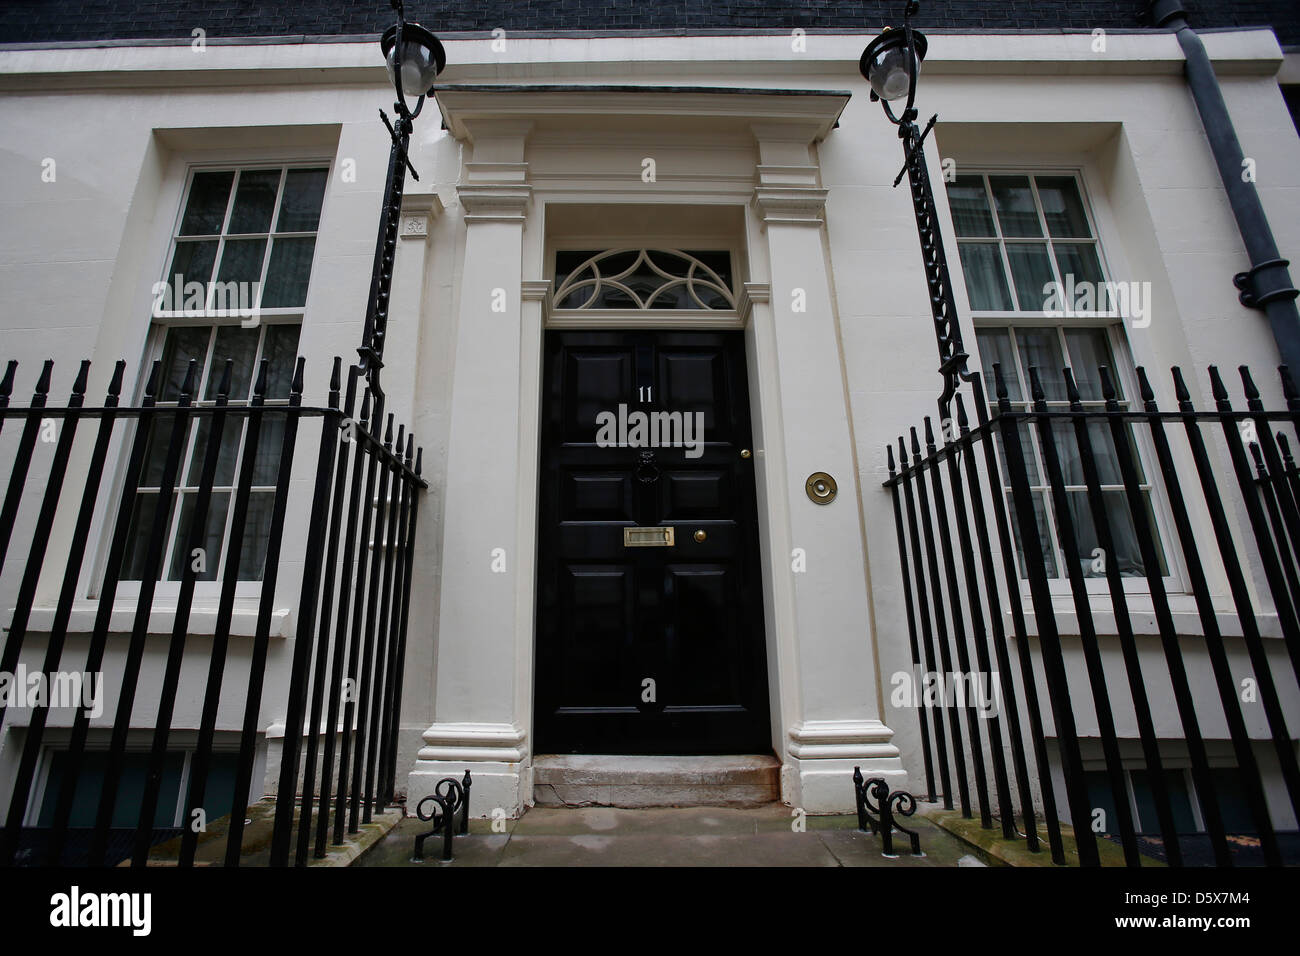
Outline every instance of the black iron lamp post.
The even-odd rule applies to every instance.
[[[923,131],[916,125],[917,111],[914,106],[917,80],[928,46],[925,35],[910,26],[910,18],[919,8],[919,3],[910,0],[906,5],[903,28],[895,30],[888,27],[865,48],[858,67],[871,86],[871,101],[880,101],[890,122],[898,126],[905,153],[905,166],[893,183],[897,186],[905,173],[909,180],[923,258],[934,326],[940,357],[939,373],[945,378],[939,405],[945,416],[960,379],[966,378],[968,356],[963,347],[933,194],[923,153],[923,142],[938,118],[933,116]],[[890,103],[905,100],[903,111],[896,115]]]
[[[407,169],[418,182],[418,174],[410,164],[407,153],[414,120],[420,113],[437,77],[445,68],[446,56],[442,44],[431,32],[418,24],[406,22],[402,0],[390,0],[398,20],[381,37],[381,46],[396,93],[394,105],[395,121],[391,121],[381,108],[380,114],[392,140],[383,207],[380,221],[362,342],[359,348],[359,368],[376,398],[383,398],[379,378],[386,333],[395,251],[402,198]],[[407,104],[408,96],[416,100],[413,110]]]

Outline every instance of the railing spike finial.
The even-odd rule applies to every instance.
[[[887,468],[891,480],[896,477],[897,470],[892,445],[888,443],[886,444],[887,462]]]
[[[422,474],[422,461],[423,449],[421,446],[416,452],[416,461],[414,470],[416,475],[419,476]]]
[[[217,400],[228,399],[233,378],[233,359],[227,359],[223,369],[221,378],[217,388]]]
[[[1216,365],[1209,365],[1208,372],[1211,382],[1212,395],[1221,406],[1229,401],[1229,394]]]
[[[995,388],[995,394],[1000,403],[1005,400],[1009,400],[1009,393],[1006,382],[1003,375],[1001,363],[993,363],[993,369]]]
[[[1266,479],[1269,477],[1260,446],[1257,442],[1250,442],[1249,446],[1252,457],[1255,463],[1258,475],[1260,479]]]
[[[933,453],[936,448],[931,416],[924,416],[924,430],[927,453]]]
[[[84,397],[87,389],[89,371],[91,364],[90,360],[86,359],[81,362],[78,373],[71,390],[74,397]]]
[[[920,446],[917,429],[914,426],[910,428],[911,446],[912,454],[914,458],[919,458],[920,454]]]
[[[264,398],[266,393],[269,374],[269,359],[263,358],[259,364],[259,368],[253,392],[255,398]]]
[[[387,417],[384,441],[385,448],[391,450],[393,441],[394,414],[390,412]]]
[[[1081,396],[1071,368],[1063,368],[1063,374],[1066,390],[1067,397],[1072,411],[1082,411]]]
[[[187,365],[186,374],[180,390],[182,403],[193,395],[194,391],[197,386],[197,371],[198,365],[197,360],[191,359]]]
[[[1253,379],[1248,366],[1243,364],[1238,367],[1239,374],[1242,381],[1245,395],[1248,401],[1258,402],[1260,398],[1260,393]]]
[[[293,378],[291,386],[291,398],[296,397],[300,399],[304,389],[305,357],[299,356],[296,362],[295,372]]]
[[[1300,393],[1287,365],[1279,365],[1278,370],[1282,385],[1283,394],[1287,401],[1289,410],[1295,410],[1300,404]]]
[[[1109,367],[1103,365],[1098,367],[1100,385],[1103,397],[1106,401],[1107,410],[1116,410],[1118,406],[1118,393],[1113,376]]]
[[[19,363],[15,360],[9,360],[3,377],[0,381],[0,398],[6,402],[12,394],[14,380]]]
[[[34,391],[36,397],[39,397],[43,401],[48,395],[50,388],[54,361],[48,358],[44,363]],[[34,397],[33,405],[37,403]]]
[[[1176,398],[1180,406],[1180,410],[1187,411],[1192,411],[1190,404],[1191,400],[1190,391],[1184,379],[1181,368],[1174,365],[1171,369],[1171,374],[1175,389]]]
[[[372,397],[370,388],[364,389],[359,420],[363,427],[369,430],[369,423]]]
[[[1136,374],[1138,381],[1140,394],[1149,411],[1155,411],[1155,394],[1144,366],[1137,366],[1136,370]]]
[[[1046,394],[1044,390],[1039,376],[1037,367],[1031,365],[1028,369],[1028,373],[1030,381],[1030,386],[1031,396],[1036,404],[1044,403],[1046,399]]]
[[[956,418],[959,429],[965,432],[969,427],[969,420],[961,394],[957,393],[954,397],[956,406]]]
[[[333,361],[329,387],[332,394],[336,400],[341,387],[341,369],[342,361],[340,356],[334,356]]]
[[[160,360],[155,360],[152,365],[150,373],[145,385],[144,394],[144,399],[146,403],[151,405],[155,402],[162,379],[162,364]]]
[[[1279,430],[1274,434],[1281,450],[1283,460],[1288,470],[1293,466],[1294,462],[1290,447],[1289,442],[1285,434]]]
[[[405,463],[409,469],[415,457],[414,448],[414,436],[413,431],[407,437],[405,456]]]
[[[120,396],[127,364],[125,360],[118,359],[114,367],[114,371],[107,389],[107,397],[114,405]]]

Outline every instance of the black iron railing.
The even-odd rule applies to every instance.
[[[1130,867],[1147,854],[1174,865],[1294,862],[1297,840],[1290,814],[1300,819],[1297,731],[1283,714],[1300,700],[1300,476],[1291,451],[1300,419],[1300,394],[1284,368],[1281,372],[1287,411],[1266,411],[1247,368],[1240,368],[1246,406],[1235,410],[1217,369],[1209,370],[1215,410],[1195,410],[1180,370],[1172,370],[1178,410],[1160,410],[1145,372],[1137,370],[1142,408],[1123,406],[1106,368],[1091,382],[1102,393],[1086,406],[1068,368],[1050,405],[1036,370],[1030,370],[1029,399],[1015,407],[996,365],[996,400],[987,402],[979,374],[967,376],[977,419],[973,428],[961,393],[956,396],[956,420],[942,423],[938,444],[931,419],[887,450],[913,670],[939,676],[941,691],[919,712],[928,798],[960,811],[1039,852],[1041,824],[1054,862],[1066,863],[1061,821],[1071,823],[1081,865],[1099,864],[1099,833],[1117,840]],[[1171,691],[1182,738],[1157,733],[1159,704]],[[1170,767],[1189,767],[1191,784],[1183,794]],[[1137,821],[1129,794],[1141,783],[1143,820]],[[1191,827],[1186,819],[1194,802],[1201,818]],[[983,679],[986,694],[970,692]]]
[[[74,673],[98,684],[100,699],[116,701],[110,723],[92,724],[92,708],[81,707],[57,729],[48,725],[55,697],[2,699],[0,719],[12,777],[0,841],[0,863],[110,865],[128,857],[139,866],[160,855],[185,866],[197,859],[240,865],[248,813],[264,792],[275,791],[269,861],[274,866],[320,857],[393,800],[408,619],[422,454],[366,389],[357,408],[359,369],[350,367],[341,400],[341,361],[334,359],[327,408],[301,406],[304,362],[298,359],[286,401],[268,404],[266,361],[262,361],[248,403],[230,404],[231,362],[205,402],[195,404],[196,363],[191,362],[176,401],[159,404],[162,370],[156,362],[138,407],[120,404],[125,364],[118,362],[102,407],[85,407],[89,362],[82,363],[66,407],[47,403],[54,363],[45,362],[29,407],[9,407],[17,363],[10,362],[0,385],[0,421],[11,467],[0,515],[0,567],[6,568],[5,598],[12,609],[0,661],[0,675],[14,675],[28,656],[52,682]],[[278,576],[287,565],[303,568],[290,651],[271,652]],[[284,715],[278,784],[254,776],[268,715]],[[237,604],[256,603],[252,642],[230,640]],[[206,675],[201,696],[181,698],[190,716],[177,717],[183,667]],[[308,522],[300,553],[283,554],[286,521]],[[216,624],[193,629],[196,593],[202,585]],[[150,624],[162,609],[170,619],[162,664]],[[313,471],[309,453],[294,458],[301,431],[320,431]],[[268,661],[288,656],[288,679],[267,681]],[[16,528],[32,529],[25,554],[8,553]],[[34,608],[41,583],[55,599],[49,619]],[[218,498],[230,520],[214,523]],[[74,612],[94,625],[73,626]],[[187,506],[174,504],[183,484]],[[310,502],[293,491],[310,486]],[[182,560],[163,561],[170,547]],[[224,849],[210,846],[224,832]]]

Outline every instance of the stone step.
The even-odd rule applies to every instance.
[[[606,806],[630,808],[685,806],[756,807],[780,799],[780,762],[772,756],[751,755],[719,756],[538,755],[533,764],[534,799],[537,806]]]

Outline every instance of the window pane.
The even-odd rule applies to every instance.
[[[297,169],[288,171],[276,231],[284,232],[315,231],[318,226],[327,176],[327,169]]]
[[[958,243],[963,272],[972,310],[979,311],[1005,311],[1013,308],[997,243]]]
[[[227,511],[230,496],[230,492],[214,492],[210,497],[208,511],[205,521],[201,547],[204,551],[201,570],[195,572],[195,579],[201,581],[212,581],[216,580],[224,535]],[[182,580],[187,568],[192,567],[196,558],[190,550],[191,535],[190,530],[198,498],[197,494],[184,494],[182,503],[180,520],[177,531],[178,538],[168,578],[170,580]]]
[[[218,275],[218,282],[256,282],[260,280],[267,239],[226,240]],[[250,291],[249,304],[253,304]]]
[[[267,399],[288,399],[295,367],[298,343],[301,327],[295,324],[267,325],[263,357],[268,360],[269,366],[268,370]]]
[[[278,471],[284,439],[285,421],[284,416],[275,410],[268,410],[262,420],[258,445],[255,458],[252,481],[252,486],[274,486],[278,479]]]
[[[160,486],[165,466],[165,458],[175,417],[167,413],[155,415],[146,438],[146,449],[144,461],[137,485],[141,488],[155,488]]]
[[[1050,292],[1049,285],[1055,281],[1046,245],[1038,243],[1008,243],[1006,247],[1014,281],[1020,311],[1042,311]]]
[[[1089,243],[1054,243],[1056,258],[1063,282],[1069,285],[1071,275],[1075,284],[1086,283],[1101,284],[1104,280],[1095,244]],[[1094,303],[1092,309],[1103,310],[1107,308],[1106,303]]]
[[[982,176],[965,176],[958,178],[946,188],[957,237],[992,237],[996,235],[992,217]]]
[[[1231,834],[1252,834],[1257,832],[1257,827],[1250,811],[1243,777],[1238,767],[1210,769],[1211,782],[1221,809],[1225,830]]]
[[[215,400],[227,360],[233,360],[231,384],[228,396],[232,403],[246,401],[250,397],[256,353],[260,331],[256,328],[244,328],[240,326],[220,326],[217,331],[212,366],[205,393],[205,400]]]
[[[1055,328],[1029,328],[1015,330],[1023,369],[1028,383],[1030,369],[1035,367],[1047,401],[1065,401],[1067,397],[1062,373],[1065,363],[1061,353],[1058,333]]]
[[[196,311],[205,308],[207,283],[211,280],[218,244],[216,240],[177,242],[170,268],[163,281],[172,285],[171,311],[191,310]],[[185,285],[191,281],[203,284],[203,290],[193,303],[187,303]],[[165,301],[161,307],[168,307]]]
[[[1146,571],[1138,541],[1136,526],[1124,492],[1116,490],[1102,492],[1115,554],[1106,554],[1101,550],[1086,491],[1068,491],[1071,508],[1071,515],[1078,538],[1074,548],[1067,547],[1065,536],[1061,535],[1062,546],[1066,551],[1066,560],[1077,560],[1085,577],[1104,577],[1106,565],[1113,561],[1123,576],[1133,577],[1144,576]],[[1147,504],[1147,533],[1154,537],[1155,527],[1149,508],[1149,495],[1144,494]],[[1163,575],[1168,574],[1158,538],[1154,538],[1160,562],[1159,572]],[[1105,562],[1098,571],[1092,569],[1098,557],[1103,557]]]
[[[222,431],[221,444],[213,486],[233,486],[236,470],[236,460],[244,419],[233,415],[227,415]],[[193,428],[196,435],[191,459],[184,483],[194,488],[200,483],[212,422],[212,417],[205,416],[198,419]]]
[[[1042,237],[1042,231],[1028,178],[1020,176],[991,176],[989,180],[1003,235],[1009,237]]]
[[[247,171],[241,172],[230,222],[226,230],[227,234],[265,233],[270,231],[271,219],[281,176],[281,169]]]
[[[1101,832],[1114,835],[1119,832],[1117,811],[1114,800],[1114,792],[1110,782],[1109,774],[1104,771],[1085,771],[1083,775],[1087,789],[1089,807],[1102,811],[1099,821],[1102,828]]]
[[[148,553],[150,538],[153,532],[159,496],[157,492],[137,494],[133,508],[130,529],[123,561],[121,576],[123,580],[143,580],[149,570]],[[166,551],[166,538],[175,510],[176,496],[174,492],[169,498],[170,504],[165,517],[162,544],[159,559],[160,563]]]
[[[123,754],[119,765],[118,792],[110,827],[134,830],[140,814],[150,758],[148,753],[127,751]],[[73,798],[70,826],[74,828],[90,828],[95,826],[98,808],[109,758],[108,751],[87,750],[83,756]],[[170,828],[174,827],[184,758],[182,751],[166,751],[157,808],[153,822],[154,828]],[[42,827],[52,827],[58,800],[69,763],[68,750],[58,750],[51,754],[49,773],[38,823]],[[81,859],[76,858],[77,850],[70,847],[66,852],[65,863],[71,858],[83,866],[86,861],[86,850],[81,850]],[[217,804],[210,804],[209,820],[230,809],[228,800],[223,812]],[[111,848],[107,862],[112,866],[117,858]]]
[[[205,327],[176,327],[167,331],[162,357],[162,383],[155,395],[157,402],[175,402],[179,400],[190,360],[197,361],[196,376],[191,387],[196,390],[203,371],[212,329]]]
[[[1103,365],[1107,368],[1118,399],[1123,400],[1122,384],[1117,374],[1107,332],[1103,329],[1094,328],[1066,329],[1065,334],[1071,367],[1082,399],[1086,401],[1102,401],[1103,397],[1098,369]]]
[[[1076,439],[1073,423],[1066,421],[1057,421],[1052,423],[1052,432],[1054,436],[1054,445],[1064,485],[1083,485],[1085,481],[1081,465],[1080,453]]]
[[[1047,528],[1046,509],[1042,493],[1034,493],[1033,498],[1042,559],[1049,578],[1057,578],[1059,573],[1050,535]],[[1017,549],[1017,561],[1021,577],[1027,577],[1024,540],[1020,532],[1019,520],[1016,513],[1012,494],[1007,491],[1007,504]]]
[[[1099,485],[1123,486],[1123,477],[1119,468],[1117,451],[1109,421],[1088,420],[1087,429],[1091,451]],[[1064,421],[1055,424],[1056,444],[1064,480],[1067,485],[1085,486],[1086,480],[1082,467],[1081,454],[1073,422]],[[1134,462],[1138,482],[1142,483],[1145,479],[1138,457],[1135,440],[1131,425],[1125,425],[1130,457]]]
[[[1192,812],[1185,773],[1180,770],[1165,770],[1163,773],[1175,830],[1179,834],[1198,832]],[[1138,814],[1139,832],[1154,834],[1159,833],[1160,829],[1153,790],[1151,784],[1151,776],[1147,770],[1134,769],[1130,772]]]
[[[1035,440],[1033,436],[1033,425],[1021,420],[1017,430],[1020,440],[1021,453],[1025,466],[1028,484],[1036,486],[1041,484],[1038,465]],[[1008,469],[1005,446],[1000,428],[995,433],[999,458],[1004,470],[1002,477],[1004,483],[1009,489],[1011,486],[1011,476]]]
[[[255,492],[250,494],[247,514],[244,529],[244,537],[239,566],[238,581],[262,581],[274,502],[274,492]]]
[[[301,306],[305,303],[315,244],[315,238],[274,239],[262,302],[264,308],[288,308]]]
[[[1059,177],[1037,176],[1036,183],[1048,230],[1052,237],[1071,238],[1088,238],[1092,236],[1074,177],[1067,176]]]
[[[1023,400],[1012,343],[1007,329],[978,329],[976,335],[985,378],[984,387],[986,395],[991,402],[997,400],[996,383],[993,367],[995,363],[1000,365],[1010,400],[1015,403]]]
[[[221,233],[234,173],[227,172],[199,172],[194,175],[186,208],[179,231],[179,235],[215,235]]]

